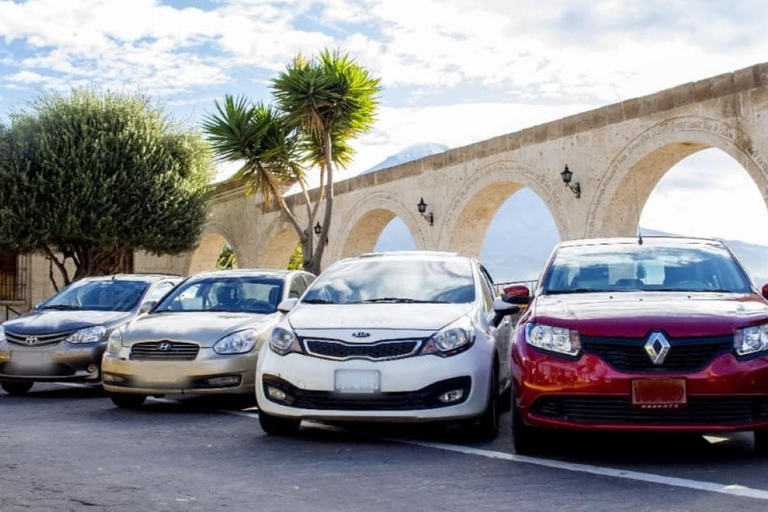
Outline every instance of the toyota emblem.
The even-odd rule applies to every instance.
[[[162,341],[157,344],[157,350],[160,351],[167,352],[172,350],[173,346],[171,342],[167,341]]]
[[[38,342],[39,341],[37,336],[27,336],[25,339],[25,343],[28,345],[32,346],[37,344]]]

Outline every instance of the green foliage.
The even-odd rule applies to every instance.
[[[297,244],[289,260],[287,268],[289,270],[303,270],[303,252],[301,244]]]
[[[70,259],[77,268],[73,279],[118,270],[121,256],[138,249],[158,254],[183,252],[194,246],[205,222],[212,170],[209,147],[199,135],[174,124],[158,106],[142,95],[103,94],[81,88],[66,95],[52,93],[40,95],[27,110],[12,114],[9,127],[0,130],[0,248],[43,252],[62,271],[65,283],[72,279],[63,269],[64,260]]]
[[[236,269],[237,265],[236,258],[234,252],[229,245],[225,245],[222,250],[217,260],[215,268],[217,270],[229,270]]]

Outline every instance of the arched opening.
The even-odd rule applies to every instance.
[[[188,269],[188,274],[194,274],[199,272],[215,270],[218,261],[224,247],[227,246],[232,247],[222,234],[211,232],[203,236],[191,257]]]
[[[379,207],[364,214],[351,229],[345,240],[341,257],[352,257],[377,250],[393,250],[416,249],[416,245],[410,231],[405,223],[390,210]],[[383,240],[381,235],[386,235]]]
[[[288,268],[289,262],[299,242],[299,238],[294,229],[289,228],[281,230],[269,241],[263,254],[260,266],[264,268],[279,269],[284,269]]]
[[[509,196],[504,198],[496,210],[479,222],[478,235],[482,236],[480,259],[497,283],[531,281],[537,280],[542,269],[555,245],[560,241],[560,234],[556,223],[547,206],[537,194],[529,188],[518,188]],[[483,222],[487,226],[484,231],[480,231]]]
[[[395,217],[386,225],[380,234],[374,248],[376,252],[389,251],[409,251],[418,249],[416,243],[410,231],[404,221],[399,217]]]
[[[755,182],[741,164],[721,150],[709,148],[699,151],[681,160],[673,166],[654,169],[654,174],[661,175],[646,194],[647,186],[638,189],[642,201],[639,225],[645,235],[676,235],[710,237],[723,239],[739,258],[758,283],[768,282],[768,211],[765,200]]]

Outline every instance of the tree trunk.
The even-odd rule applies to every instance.
[[[332,162],[332,149],[331,130],[327,129],[324,134],[323,139],[323,144],[324,158],[327,172],[326,177],[326,190],[325,199],[326,199],[323,223],[321,233],[317,243],[317,247],[311,259],[309,271],[318,276],[322,270],[322,259],[325,249],[329,242],[328,235],[331,224],[334,194],[333,185],[334,168]]]

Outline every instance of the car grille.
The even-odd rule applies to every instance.
[[[35,334],[26,334],[16,333],[6,330],[5,333],[7,341],[12,344],[26,346],[43,346],[57,344],[66,339],[73,331],[55,333]],[[36,338],[36,343],[28,343],[26,338]]]
[[[422,340],[389,340],[366,344],[354,343],[348,343],[336,340],[320,339],[303,339],[306,352],[310,355],[321,358],[337,360],[355,359],[388,360],[411,356],[417,353],[421,344]]]
[[[199,345],[191,343],[162,341],[160,342],[144,342],[134,344],[131,348],[131,360],[170,360],[185,361],[194,360],[199,352]],[[168,343],[171,347],[166,350],[161,350],[161,345]]]
[[[623,397],[573,396],[542,397],[533,404],[531,412],[536,415],[579,423],[591,424],[660,425],[727,425],[746,424],[754,422],[768,420],[768,398],[756,397],[688,397],[688,403],[676,409],[642,409],[632,405],[630,399]]]
[[[591,337],[582,336],[581,340],[584,353],[593,354],[603,359],[616,369],[622,371],[694,371],[703,368],[717,356],[731,352],[733,347],[733,335],[716,337],[668,339],[670,349],[664,362],[660,365],[654,365],[644,347],[648,339]]]
[[[404,392],[387,392],[371,394],[350,394],[322,391],[314,391],[299,389],[286,381],[273,376],[265,375],[263,379],[265,390],[265,396],[272,401],[266,389],[267,386],[275,386],[285,391],[292,399],[291,407],[316,410],[378,411],[391,410],[411,410],[430,409],[456,405],[464,402],[468,399],[472,382],[469,376],[459,377],[441,381],[416,391]],[[462,388],[465,391],[461,400],[447,404],[437,398],[445,392]]]

